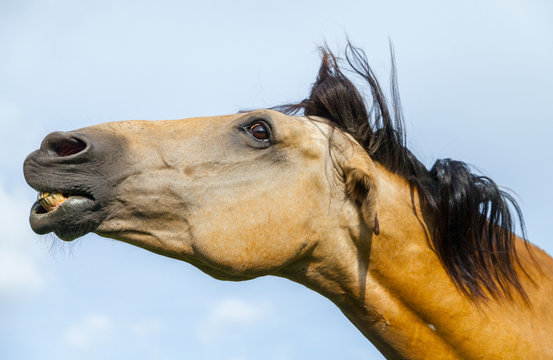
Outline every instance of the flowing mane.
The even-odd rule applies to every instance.
[[[339,64],[340,60],[326,47],[321,48],[322,62],[317,78],[312,87],[309,97],[296,104],[287,104],[274,108],[288,114],[302,113],[307,116],[319,116],[330,120],[333,126],[352,135],[364,148],[371,157],[389,170],[405,178],[417,188],[432,216],[435,230],[431,237],[433,247],[450,277],[458,288],[471,299],[503,298],[512,299],[513,290],[528,302],[527,294],[520,283],[516,268],[522,268],[516,251],[514,230],[517,218],[520,223],[522,234],[525,239],[525,229],[521,210],[513,197],[498,187],[490,178],[474,174],[466,163],[449,159],[438,159],[430,170],[406,147],[403,117],[398,89],[394,55],[392,49],[391,94],[392,101],[388,102],[377,79],[368,63],[365,53],[348,42],[345,53],[347,70],[361,77],[368,83],[372,96],[372,105],[368,107],[356,86],[347,77]],[[514,215],[509,207],[509,202],[514,210]]]

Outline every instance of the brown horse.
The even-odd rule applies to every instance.
[[[553,359],[553,258],[513,234],[518,205],[489,178],[473,174],[464,163],[440,159],[429,171],[405,146],[399,100],[394,80],[390,107],[362,52],[348,45],[346,52],[347,66],[367,81],[374,101],[369,112],[359,92],[341,70],[335,57],[324,48],[321,70],[309,96],[301,103],[231,115],[168,121],[128,121],[102,124],[74,131],[52,133],[45,138],[39,150],[29,155],[24,164],[25,179],[41,195],[31,209],[30,222],[35,233],[53,232],[66,241],[91,232],[123,241],[160,254],[188,262],[217,279],[244,280],[266,275],[281,276],[300,283],[329,298],[387,358],[430,359]]]

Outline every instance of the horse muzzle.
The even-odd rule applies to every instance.
[[[117,167],[115,158],[120,157],[121,141],[113,135],[90,129],[71,132],[55,132],[48,135],[43,141],[40,148],[29,155],[24,162],[24,175],[28,184],[38,192],[38,198],[31,208],[29,221],[32,229],[39,234],[53,232],[61,239],[69,241],[95,230],[107,214],[106,207],[114,189],[113,168]]]

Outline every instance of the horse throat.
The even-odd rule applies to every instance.
[[[436,255],[430,248],[429,234],[416,192],[405,180],[379,167],[379,194],[381,206],[378,214],[380,229],[378,236],[361,219],[352,219],[348,231],[332,233],[333,239],[323,239],[310,257],[286,269],[281,275],[303,284],[333,301],[358,329],[388,358],[433,358],[454,359],[459,358],[452,346],[441,336],[424,306],[438,300],[440,289],[449,293],[458,301],[458,293],[444,271]],[[429,282],[437,285],[433,295],[428,293]]]

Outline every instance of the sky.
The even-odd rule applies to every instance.
[[[95,235],[87,235],[71,243],[62,243],[54,235],[36,236],[28,226],[28,214],[37,194],[23,180],[22,165],[26,155],[38,147],[43,137],[51,131],[75,129],[101,122],[134,119],[171,119],[233,113],[243,109],[266,107],[303,99],[314,81],[319,63],[317,47],[325,42],[338,53],[349,39],[364,50],[382,83],[386,84],[390,73],[389,40],[394,43],[409,146],[429,167],[439,157],[466,161],[515,193],[525,215],[530,240],[553,255],[553,238],[550,233],[553,167],[553,152],[550,139],[553,130],[553,4],[549,1],[507,0],[449,2],[439,1],[210,1],[135,1],[1,0],[0,5],[0,129],[4,136],[0,144],[0,216],[4,230],[0,243],[0,359],[217,359],[230,360],[279,359],[379,359],[383,358],[330,301],[300,285],[271,276],[240,283],[216,281],[190,265]]]

